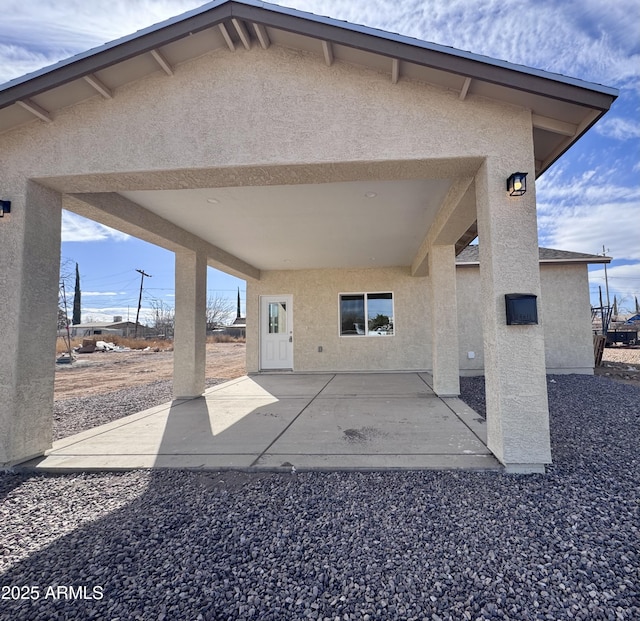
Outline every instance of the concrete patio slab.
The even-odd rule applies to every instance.
[[[164,404],[56,442],[44,457],[22,464],[20,468],[53,471],[104,470],[159,468],[270,470],[295,468],[305,470],[346,470],[452,468],[497,469],[501,466],[486,447],[486,432],[483,419],[459,399],[439,399],[416,372],[399,374],[327,374],[315,375],[273,374],[240,378],[209,389],[203,397]]]
[[[335,455],[390,454],[489,454],[488,449],[439,398],[387,397],[371,398],[367,397],[343,398],[319,398],[310,404],[283,436],[270,447],[269,453],[291,454],[305,454],[322,453]]]
[[[350,373],[348,374],[337,374],[322,392],[322,396],[364,396],[368,397],[381,396],[394,396],[407,397],[425,395],[435,395],[430,387],[415,373]]]
[[[247,376],[211,388],[205,393],[208,397],[215,395],[215,399],[230,398],[266,397],[279,399],[293,397],[315,397],[334,378],[334,374],[285,374],[268,374]]]

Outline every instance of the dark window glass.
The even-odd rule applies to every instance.
[[[365,296],[361,294],[359,295],[344,295],[340,296],[340,307],[341,335],[345,336],[354,335],[364,335],[366,330],[365,317]]]

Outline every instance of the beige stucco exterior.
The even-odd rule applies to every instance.
[[[432,312],[431,277],[415,278],[410,276],[407,268],[370,268],[361,270],[294,270],[263,273],[260,281],[249,281],[247,289],[247,368],[250,373],[260,372],[260,342],[259,299],[261,295],[292,294],[294,304],[294,372],[358,371],[433,371],[432,330],[443,337],[444,342],[453,343],[451,336],[455,331],[450,325],[446,310]],[[594,366],[587,267],[585,263],[564,264],[542,263],[540,267],[541,289],[539,320],[544,331],[546,372],[564,374],[569,373],[592,374]],[[478,265],[457,265],[454,291],[457,296],[457,362],[460,375],[482,375],[484,371],[484,346],[481,319],[482,290]],[[390,337],[339,336],[339,294],[345,293],[387,292],[394,294],[395,335]]]
[[[546,372],[552,374],[563,374],[570,373],[593,374],[594,364],[587,265],[583,263],[569,264],[542,263],[540,267],[541,283],[541,297],[539,305],[539,321],[544,331]],[[458,267],[456,274],[458,301],[457,305],[459,349],[459,366],[461,375],[480,375],[484,373],[483,335],[480,329],[480,302],[483,297],[478,266],[467,265]],[[474,358],[469,358],[469,352],[473,352]]]
[[[359,270],[296,270],[263,273],[260,281],[247,281],[247,372],[260,371],[259,299],[261,295],[274,295],[291,294],[293,298],[294,333],[293,340],[294,371],[299,372],[409,370],[425,370],[431,368],[431,352],[429,335],[428,284],[425,278],[412,278],[407,268],[372,268]],[[344,293],[364,293],[369,292],[391,292],[394,296],[394,336],[339,336],[339,294]]]
[[[489,447],[513,470],[537,471],[550,461],[543,326],[504,327],[503,293],[523,290],[541,296],[543,323],[562,305],[553,294],[560,284],[578,304],[586,298],[585,275],[553,270],[541,287],[537,259],[535,175],[531,174],[527,196],[515,200],[505,195],[505,179],[516,170],[535,170],[532,109],[467,92],[431,84],[339,61],[326,63],[322,54],[270,45],[218,49],[179,65],[169,78],[160,69],[116,89],[107,101],[98,95],[75,105],[60,105],[50,123],[34,121],[3,133],[0,167],[3,197],[12,200],[12,213],[0,225],[2,344],[11,369],[0,375],[0,464],[12,464],[50,447],[57,276],[60,248],[60,208],[65,208],[176,252],[176,366],[173,389],[177,397],[196,396],[204,389],[204,350],[203,343],[206,264],[247,279],[247,371],[260,371],[259,301],[262,295],[292,294],[294,319],[294,371],[432,370],[438,394],[458,394],[457,358],[463,371],[472,371],[485,360],[492,371],[487,374]],[[390,181],[418,179],[447,180],[451,187],[439,209],[416,235],[416,254],[404,265],[377,265],[373,254],[356,269],[267,269],[244,259],[242,230],[232,238],[211,240],[211,219],[205,211],[197,225],[184,226],[178,204],[170,214],[149,211],[118,192],[322,184],[349,181]],[[395,335],[380,337],[339,337],[339,293],[393,292]],[[548,366],[587,369],[587,346],[582,341],[573,357],[560,351],[568,340],[561,327],[552,326],[546,352]],[[481,268],[467,271],[454,268],[454,246],[477,222],[482,245]],[[467,303],[481,287],[482,301],[468,318]],[[473,348],[477,356],[471,368],[465,354]],[[387,239],[375,239],[370,245],[392,243]],[[553,131],[557,124],[536,120]],[[582,314],[575,329],[586,326]]]

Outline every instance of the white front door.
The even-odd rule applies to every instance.
[[[293,332],[292,295],[281,295],[279,296],[261,296],[260,322],[261,342],[261,369],[280,369],[293,370]]]

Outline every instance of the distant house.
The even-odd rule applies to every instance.
[[[81,338],[114,336],[133,337],[136,331],[136,326],[135,322],[125,321],[116,321],[112,322],[93,322],[68,326],[71,338]],[[142,337],[147,336],[152,331],[146,326],[138,324],[137,336]],[[58,329],[58,336],[66,336],[67,333],[66,328]]]

